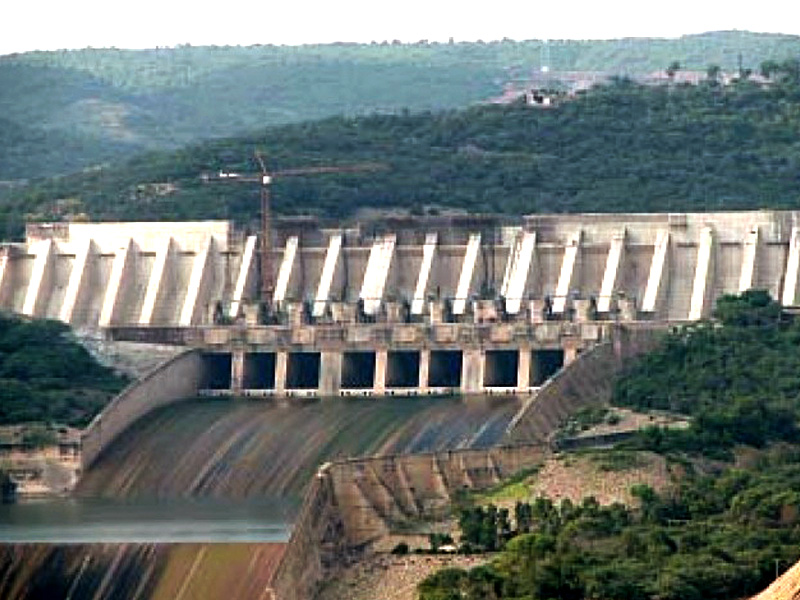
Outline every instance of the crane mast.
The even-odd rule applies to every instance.
[[[245,183],[257,183],[260,187],[260,230],[261,228],[259,255],[260,289],[260,296],[263,303],[270,306],[274,294],[275,284],[271,253],[272,247],[272,225],[270,187],[271,183],[277,178],[335,173],[352,173],[382,170],[386,169],[385,165],[378,163],[361,163],[346,165],[315,166],[286,169],[270,172],[260,152],[256,151],[254,155],[260,169],[260,173],[241,173],[221,171],[216,174],[203,174],[201,177],[204,182]]]

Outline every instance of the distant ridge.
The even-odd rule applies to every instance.
[[[24,179],[65,173],[148,150],[172,149],[207,138],[231,136],[269,126],[330,116],[444,109],[467,106],[500,95],[508,82],[527,82],[549,56],[550,73],[555,79],[561,71],[587,71],[627,75],[650,73],[678,60],[684,68],[703,71],[713,63],[728,71],[738,69],[740,55],[743,67],[757,70],[763,60],[800,56],[800,36],[723,31],[667,39],[639,38],[599,41],[548,41],[546,54],[541,40],[519,41],[396,44],[392,43],[236,47],[183,46],[148,50],[93,49],[15,54],[0,57],[0,114],[16,129],[3,125],[0,152],[0,179]],[[61,146],[68,149],[56,154],[51,148]]]
[[[233,219],[244,225],[257,225],[258,190],[255,186],[206,184],[200,174],[222,170],[245,172],[253,170],[253,151],[260,148],[272,169],[377,162],[387,167],[378,173],[331,174],[317,177],[277,180],[273,187],[273,206],[277,214],[299,214],[341,218],[369,210],[384,214],[432,214],[454,212],[509,213],[513,214],[573,212],[681,212],[771,208],[792,210],[800,206],[799,177],[800,154],[795,133],[800,125],[800,84],[775,80],[766,86],[747,81],[725,85],[704,81],[696,85],[668,84],[643,87],[627,80],[619,80],[546,109],[515,103],[503,106],[489,105],[431,113],[404,113],[353,118],[341,117],[264,129],[247,136],[208,141],[176,151],[151,153],[110,167],[33,183],[9,193],[7,201],[0,201],[0,235],[20,236],[24,221],[86,218],[108,220],[164,220]]]

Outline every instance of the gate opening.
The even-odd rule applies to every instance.
[[[386,384],[386,388],[415,388],[419,386],[420,353],[417,351],[391,351],[387,353]]]
[[[274,389],[275,385],[275,364],[276,362],[275,353],[245,353],[243,389],[261,390]]]
[[[432,350],[430,356],[428,387],[460,387],[461,383],[461,377],[463,354],[461,350]]]
[[[320,353],[316,352],[293,352],[288,354],[287,358],[286,389],[317,389],[319,386],[320,364]]]
[[[202,356],[203,367],[202,388],[214,390],[227,390],[231,389],[231,379],[232,357],[230,353],[207,353]]]
[[[374,385],[375,366],[376,356],[374,352],[344,352],[342,356],[342,372],[341,387],[347,389],[371,389]]]
[[[537,350],[532,353],[530,380],[532,386],[540,386],[557,372],[564,365],[564,351],[559,348],[554,350]]]
[[[518,370],[519,354],[517,350],[487,350],[485,354],[484,373],[484,387],[516,387],[518,379]]]

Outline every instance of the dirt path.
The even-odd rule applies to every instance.
[[[374,556],[350,567],[334,580],[328,583],[322,593],[318,596],[319,600],[416,600],[416,585],[434,571],[447,567],[458,567],[468,569],[487,562],[488,556],[433,556],[419,555],[397,556],[383,554]]]

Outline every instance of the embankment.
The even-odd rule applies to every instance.
[[[116,438],[138,420],[156,408],[168,405],[186,398],[196,396],[201,383],[203,366],[199,351],[189,350],[171,358],[152,370],[141,379],[131,384],[109,403],[95,418],[83,433],[81,459],[84,470],[89,468]]]
[[[542,465],[550,453],[549,447],[541,445],[519,445],[514,446],[344,460],[324,465],[316,475],[307,493],[286,551],[273,579],[273,588],[279,600],[310,600],[325,579],[394,531],[402,531],[426,521],[440,519],[448,515],[453,498],[465,489],[483,490],[518,472]]]

